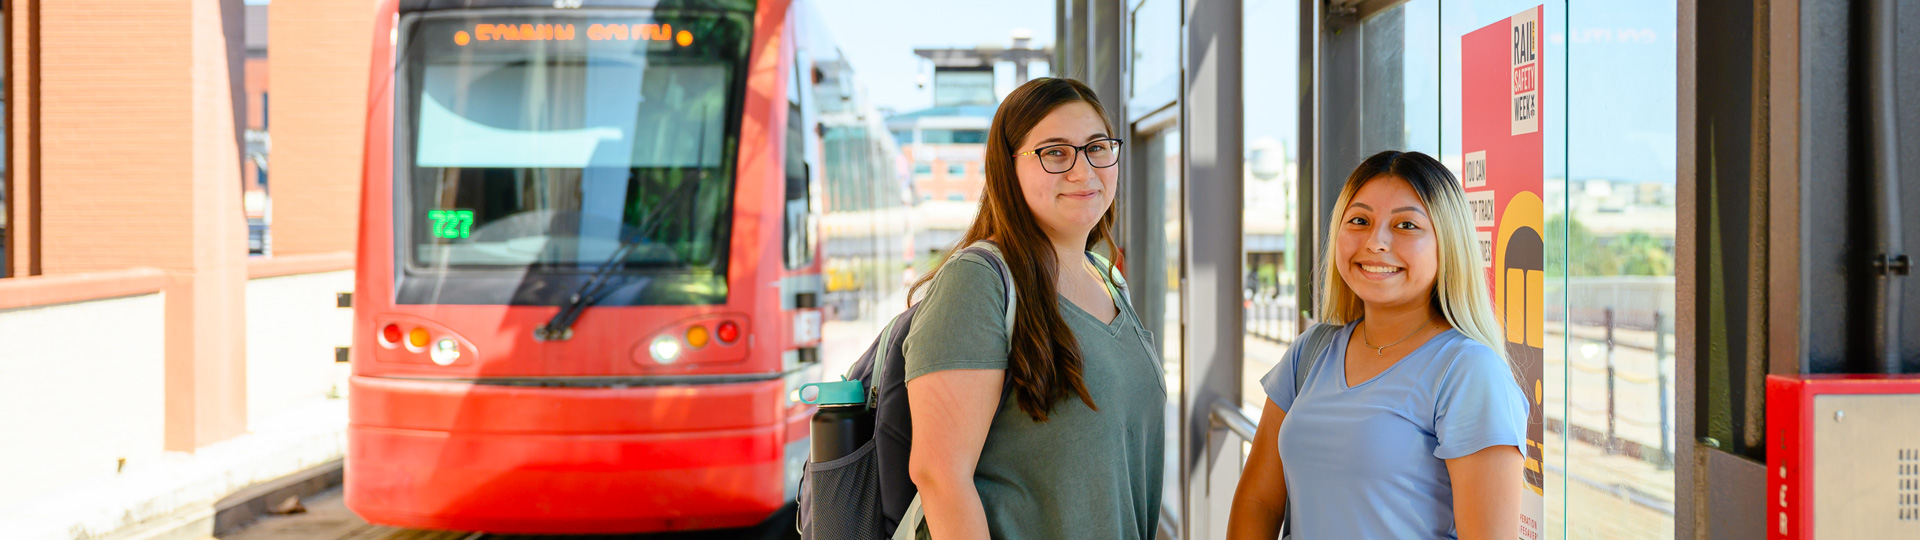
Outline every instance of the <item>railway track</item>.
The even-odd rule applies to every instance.
[[[218,540],[639,540],[799,540],[793,528],[794,516],[791,508],[782,511],[760,526],[743,529],[638,535],[520,535],[399,529],[366,523],[346,508],[340,491],[336,489],[303,501],[308,511],[304,513],[264,518],[232,534],[220,536]]]

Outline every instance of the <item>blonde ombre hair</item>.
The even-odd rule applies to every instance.
[[[1503,360],[1508,358],[1500,322],[1494,312],[1486,276],[1475,255],[1475,236],[1469,205],[1458,181],[1446,167],[1428,155],[1417,152],[1383,151],[1364,160],[1347,179],[1335,205],[1327,239],[1327,249],[1318,266],[1323,285],[1319,302],[1319,321],[1342,326],[1365,315],[1363,302],[1349,287],[1334,266],[1343,213],[1359,189],[1370,181],[1398,177],[1409,183],[1426,209],[1437,240],[1437,266],[1431,299],[1432,304],[1456,330],[1494,350]]]

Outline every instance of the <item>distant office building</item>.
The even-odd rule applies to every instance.
[[[925,250],[942,250],[954,242],[974,218],[985,181],[983,155],[987,134],[1001,94],[997,88],[997,67],[1011,68],[1011,88],[1028,81],[1031,64],[1050,62],[1053,52],[1051,47],[1034,48],[1029,32],[1015,31],[1010,47],[986,46],[971,48],[916,48],[915,53],[933,63],[934,107],[890,116],[885,123],[911,164],[910,178],[924,228],[914,244]]]
[[[886,124],[911,166],[910,176],[919,216],[924,227],[913,244],[923,250],[941,250],[957,240],[977,212],[979,199],[984,185],[983,150],[995,105],[948,105],[894,116],[887,119]]]

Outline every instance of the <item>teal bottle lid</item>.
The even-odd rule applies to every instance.
[[[858,380],[847,380],[830,382],[812,383],[804,385],[799,388],[800,401],[807,404],[823,406],[852,405],[864,405],[867,401],[864,383]]]

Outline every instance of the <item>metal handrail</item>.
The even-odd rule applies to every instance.
[[[1229,399],[1218,399],[1210,405],[1209,416],[1210,428],[1207,432],[1207,444],[1210,448],[1215,433],[1220,428],[1224,428],[1246,441],[1252,442],[1258,425]],[[1168,517],[1164,511],[1161,522],[1163,539],[1178,540],[1178,536],[1174,531],[1179,531],[1177,524],[1171,532],[1166,528]]]
[[[1163,502],[1161,509],[1158,530],[1158,535],[1157,540],[1179,540],[1179,536],[1181,529],[1178,518],[1174,513],[1171,507],[1167,506],[1168,502]]]
[[[1257,430],[1257,424],[1246,415],[1242,410],[1227,399],[1219,399],[1212,404],[1209,417],[1211,425],[1215,427],[1224,427],[1233,432],[1244,440],[1250,442],[1254,440],[1254,435]]]
[[[1224,427],[1247,441],[1252,441],[1257,426],[1245,413],[1235,406],[1231,400],[1221,399],[1211,404],[1209,418],[1211,427],[1216,428]],[[1159,525],[1159,538],[1163,540],[1178,540],[1180,528],[1177,518],[1168,506],[1163,504]],[[1208,444],[1210,445],[1215,429],[1208,429]]]

